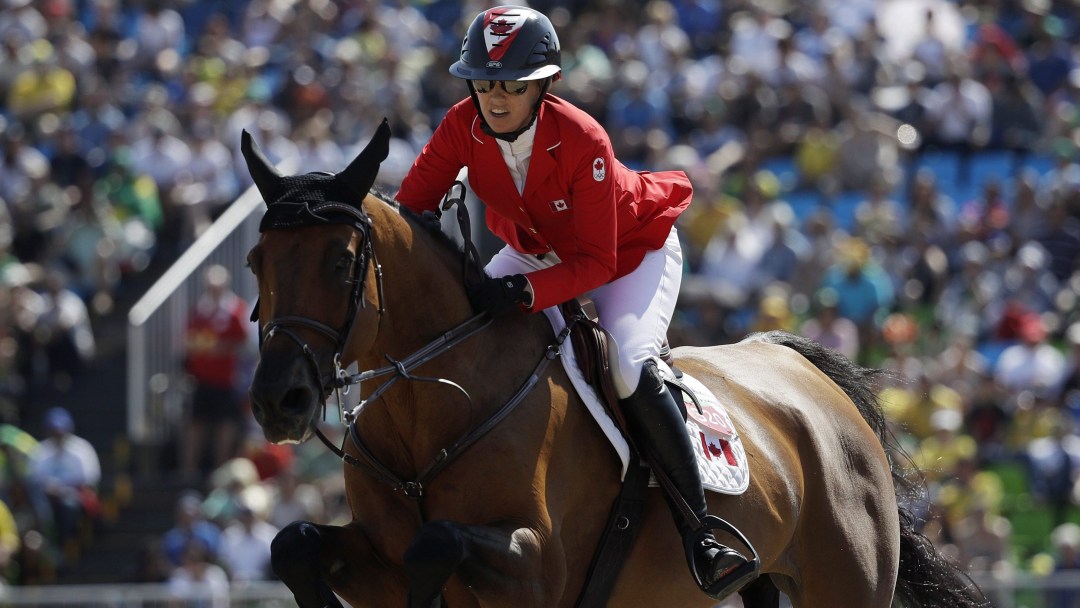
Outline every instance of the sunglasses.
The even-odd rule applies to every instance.
[[[528,87],[529,81],[484,80],[471,80],[474,90],[478,93],[485,94],[491,92],[498,83],[506,93],[517,96],[525,93]]]

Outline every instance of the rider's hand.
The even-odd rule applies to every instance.
[[[469,297],[474,309],[495,315],[516,305],[530,302],[531,298],[528,281],[524,275],[516,274],[498,278],[486,277],[482,283],[472,287],[469,291]]]

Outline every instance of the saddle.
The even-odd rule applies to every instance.
[[[617,412],[617,397],[610,371],[609,350],[610,335],[599,325],[595,303],[584,295],[559,305],[567,326],[571,328],[569,337],[577,359],[578,365],[588,383],[594,387],[611,413]],[[616,421],[620,429],[625,429],[621,415]]]
[[[594,301],[584,296],[579,296],[560,305],[560,310],[566,322],[567,326],[571,328],[569,337],[580,369],[586,381],[595,389],[623,435],[629,438],[612,377],[609,356],[610,335],[600,326]],[[675,373],[677,379],[683,374],[676,368],[666,339],[658,357]],[[686,393],[696,400],[696,396],[676,381],[671,381],[673,387]],[[681,399],[675,399],[682,409],[683,404]],[[684,409],[683,415],[685,419],[687,414]]]
[[[583,295],[560,305],[560,310],[570,331],[569,337],[584,378],[595,390],[620,431],[629,443],[631,460],[619,493],[609,513],[607,522],[590,564],[585,585],[575,603],[575,608],[598,608],[605,606],[624,563],[642,525],[650,470],[629,438],[610,371],[609,348],[610,335],[599,325],[595,304]]]
[[[569,336],[582,376],[594,389],[618,428],[629,444],[631,461],[619,493],[609,514],[608,521],[592,560],[585,585],[575,604],[576,608],[589,608],[605,606],[618,575],[642,524],[646,490],[650,476],[650,467],[641,456],[643,452],[635,446],[626,424],[612,379],[609,355],[610,335],[600,326],[594,302],[584,296],[561,304],[560,311],[570,331]],[[704,531],[716,529],[728,532],[749,548],[753,558],[745,567],[756,574],[760,560],[749,540],[729,523],[713,515],[709,515],[700,521],[698,533],[684,539],[687,560],[694,572],[692,543]],[[675,375],[664,379],[671,390],[686,395],[702,415],[702,405],[694,391],[686,385],[691,379],[676,368],[666,340],[659,357]],[[744,577],[739,576],[718,580],[709,588],[695,574],[695,580],[703,592],[719,600],[746,582]],[[685,400],[676,398],[684,419],[688,418]]]

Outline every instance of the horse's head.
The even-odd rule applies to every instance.
[[[388,152],[389,130],[385,120],[367,147],[340,174],[316,173],[284,177],[269,163],[246,131],[240,145],[254,182],[268,207],[260,225],[261,238],[247,258],[259,282],[259,301],[253,317],[260,319],[260,359],[249,390],[254,416],[271,442],[300,442],[309,438],[334,377],[337,362],[352,334],[362,332],[361,324],[376,324],[380,294],[368,279],[372,264],[372,221],[362,205]]]

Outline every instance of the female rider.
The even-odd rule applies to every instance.
[[[474,19],[463,42],[460,59],[449,68],[452,75],[465,80],[471,95],[451,108],[407,174],[395,198],[413,212],[434,211],[463,166],[468,168],[469,185],[486,206],[486,223],[506,244],[486,265],[487,280],[469,293],[475,308],[495,314],[514,308],[536,312],[586,294],[595,304],[600,322],[618,345],[612,352],[613,377],[624,415],[636,445],[647,451],[653,465],[661,467],[700,520],[707,510],[694,452],[678,405],[660,377],[655,360],[666,337],[681,282],[682,253],[673,223],[692,201],[692,186],[683,172],[640,173],[629,170],[614,158],[608,134],[590,115],[548,92],[561,73],[559,41],[552,25],[545,15],[525,7],[505,6],[485,10]],[[698,573],[707,588],[747,561],[707,533],[694,549]],[[678,529],[684,536],[694,529],[671,504]]]

